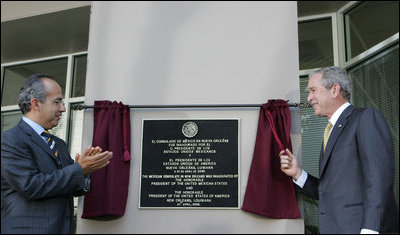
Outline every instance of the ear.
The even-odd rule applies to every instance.
[[[335,99],[338,95],[342,94],[341,93],[341,86],[337,83],[335,83],[332,88],[332,94]]]
[[[38,111],[40,107],[39,106],[39,100],[36,98],[32,98],[30,102],[31,110],[34,111]]]

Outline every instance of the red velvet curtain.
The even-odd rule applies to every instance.
[[[91,174],[91,192],[84,197],[84,206],[82,218],[101,219],[113,219],[124,215],[125,211],[126,202],[128,194],[130,166],[130,146],[131,140],[130,135],[131,131],[130,122],[130,110],[128,106],[116,101],[112,102],[105,100],[103,101],[94,101],[94,125],[92,146],[99,146],[105,151],[109,151],[113,152],[113,157],[110,161],[109,165]]]
[[[253,157],[243,204],[241,209],[243,210],[271,218],[296,218],[300,217],[295,190],[292,180],[292,178],[283,173],[280,169],[280,163],[279,152],[283,149],[287,148],[292,151],[290,135],[291,120],[288,102],[283,100],[269,100],[268,103],[264,104],[260,110],[259,117],[257,134]]]

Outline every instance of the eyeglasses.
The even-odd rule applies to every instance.
[[[65,104],[63,100],[61,99],[57,99],[53,101],[53,103],[59,106],[61,106],[59,105],[65,106]]]

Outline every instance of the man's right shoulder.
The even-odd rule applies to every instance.
[[[17,130],[17,126],[18,125],[14,126],[6,130],[2,133],[2,137],[4,135],[8,135],[15,132],[16,130],[17,132],[16,128]]]
[[[12,136],[16,135],[15,134],[23,132],[22,126],[21,126],[23,121],[21,120],[18,124],[14,126],[9,129],[5,130],[1,135],[3,140],[3,137]]]

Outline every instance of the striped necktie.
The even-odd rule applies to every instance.
[[[58,159],[59,163],[61,163],[59,159],[58,158],[58,150],[56,146],[56,143],[54,139],[52,134],[46,130],[45,130],[40,134],[46,138],[46,141],[48,145],[53,152],[56,158]]]
[[[329,121],[325,129],[324,133],[324,137],[323,148],[325,154],[325,149],[330,135],[330,131],[332,127],[332,123],[330,122]]]

